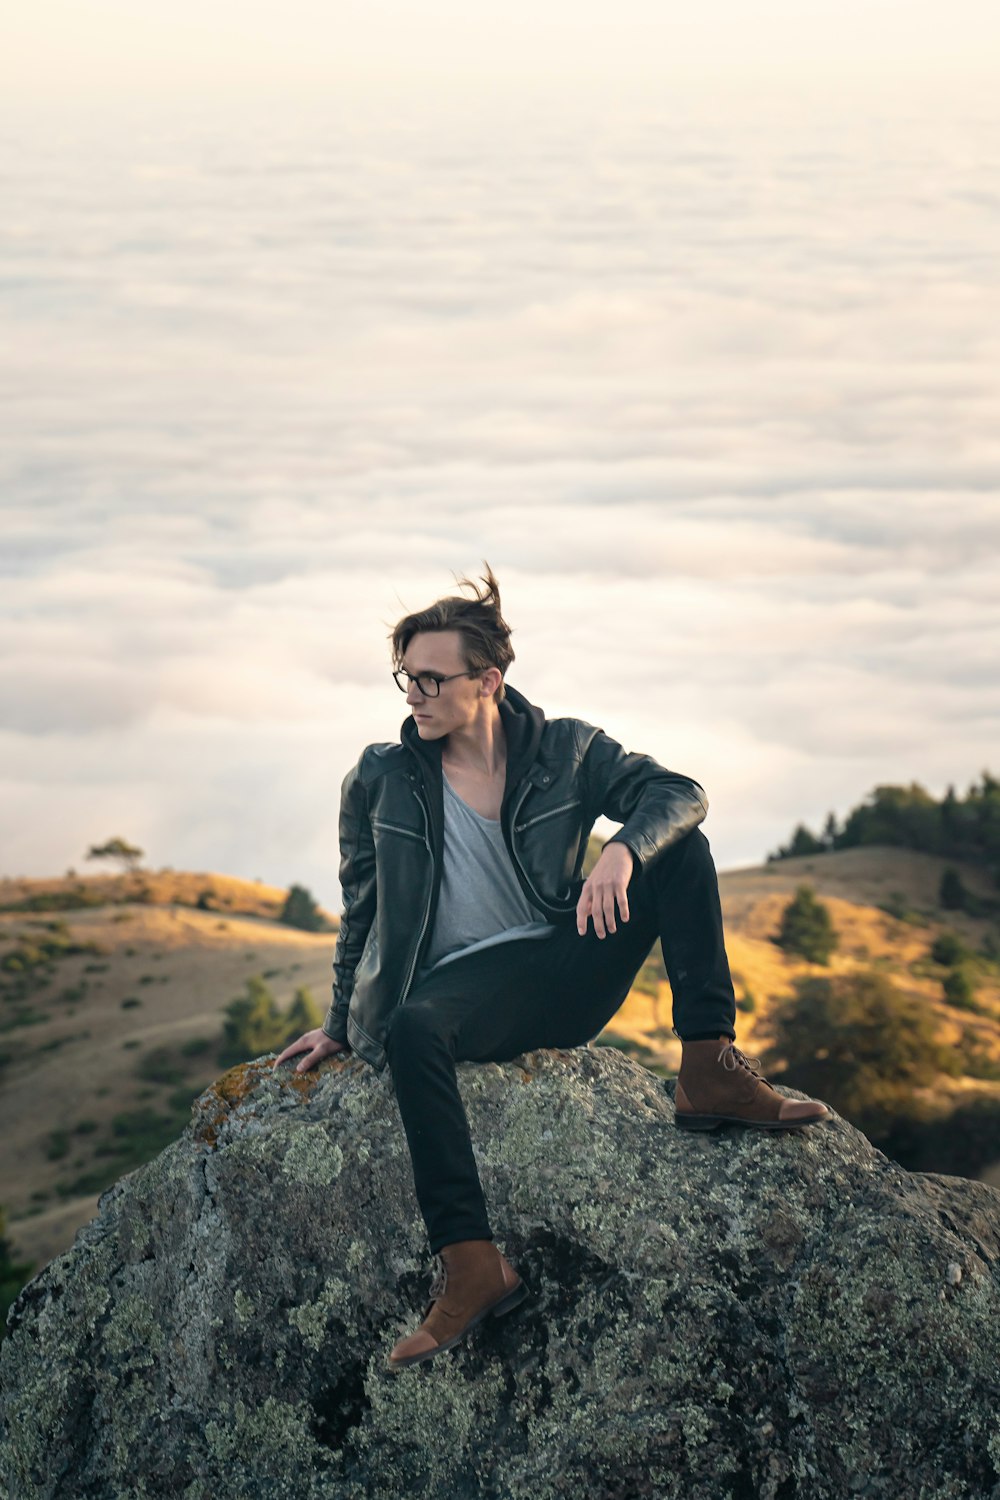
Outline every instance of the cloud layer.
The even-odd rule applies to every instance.
[[[247,136],[222,127],[8,139],[0,333],[7,351],[0,439],[0,679],[4,872],[42,874],[77,864],[88,845],[116,833],[138,840],[151,862],[301,882],[335,905],[339,782],[366,741],[396,738],[406,706],[388,676],[387,634],[400,614],[429,602],[487,557],[499,576],[517,655],[509,680],[552,714],[577,714],[704,783],[712,804],[706,830],[721,868],[760,860],[797,822],[844,811],[878,782],[919,780],[936,792],[997,768],[1000,514],[997,120],[977,114],[806,115],[792,135],[773,120],[659,113],[471,115],[460,133],[428,115],[362,121],[335,108]]]

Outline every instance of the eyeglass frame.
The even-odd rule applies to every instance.
[[[410,683],[416,682],[419,690],[425,698],[435,698],[440,696],[440,687],[443,683],[461,677],[472,677],[481,675],[483,669],[480,669],[442,676],[427,672],[419,674],[411,674],[404,669],[394,669],[391,674],[397,686],[404,694],[408,692]],[[420,677],[437,684],[435,692],[429,694],[420,684]],[[400,677],[405,677],[409,680],[406,686],[400,681]]]

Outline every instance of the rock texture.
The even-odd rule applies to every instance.
[[[535,1294],[507,1319],[491,1320],[438,1360],[393,1374],[383,1367],[394,1340],[418,1324],[433,1268],[390,1077],[348,1057],[300,1075],[262,1059],[227,1073],[195,1103],[191,1127],[172,1147],[101,1195],[98,1216],[21,1291],[0,1350],[0,1489],[13,1500],[93,1500],[366,1497],[662,1497],[666,1500],[841,1500],[854,1496],[915,1500],[1000,1500],[1000,1191],[965,1179],[906,1173],[842,1118],[785,1135],[736,1126],[705,1136],[675,1129],[671,1081],[664,1082],[612,1048],[583,1048],[458,1069],[497,1238]]]

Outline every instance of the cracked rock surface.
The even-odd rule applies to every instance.
[[[457,1070],[497,1240],[534,1294],[508,1317],[488,1320],[448,1353],[397,1373],[384,1369],[392,1343],[418,1325],[434,1267],[413,1190],[411,1164],[390,1078],[352,1057],[328,1059],[305,1075],[260,1059],[227,1072],[194,1103],[192,1123],[176,1143],[101,1195],[98,1215],[25,1287],[12,1307],[0,1356],[0,1493],[12,1500],[207,1500],[394,1496],[707,1500],[823,1500],[883,1496],[896,1500],[1000,1500],[1000,1190],[960,1178],[905,1172],[841,1117],[785,1134],[734,1125],[706,1135],[675,1128],[672,1085],[609,1047],[538,1051],[501,1064],[460,1063]]]

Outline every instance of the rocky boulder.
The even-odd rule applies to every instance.
[[[391,1344],[418,1324],[434,1266],[414,1194],[409,1156],[390,1077],[353,1058],[330,1059],[303,1076],[262,1059],[230,1071],[195,1102],[191,1126],[173,1146],[101,1195],[98,1215],[19,1294],[0,1353],[0,1490],[11,1500],[243,1500],[358,1500],[393,1496],[701,1500],[841,1500],[853,1496],[908,1500],[1000,1500],[1000,1190],[965,1179],[905,1172],[842,1118],[786,1134],[733,1125],[711,1134],[681,1133],[674,1124],[673,1080],[664,1081],[610,1047],[534,1052],[504,1064],[459,1064],[458,1073],[497,1239],[534,1293],[509,1317],[488,1321],[438,1359],[394,1373],[384,1368]]]

